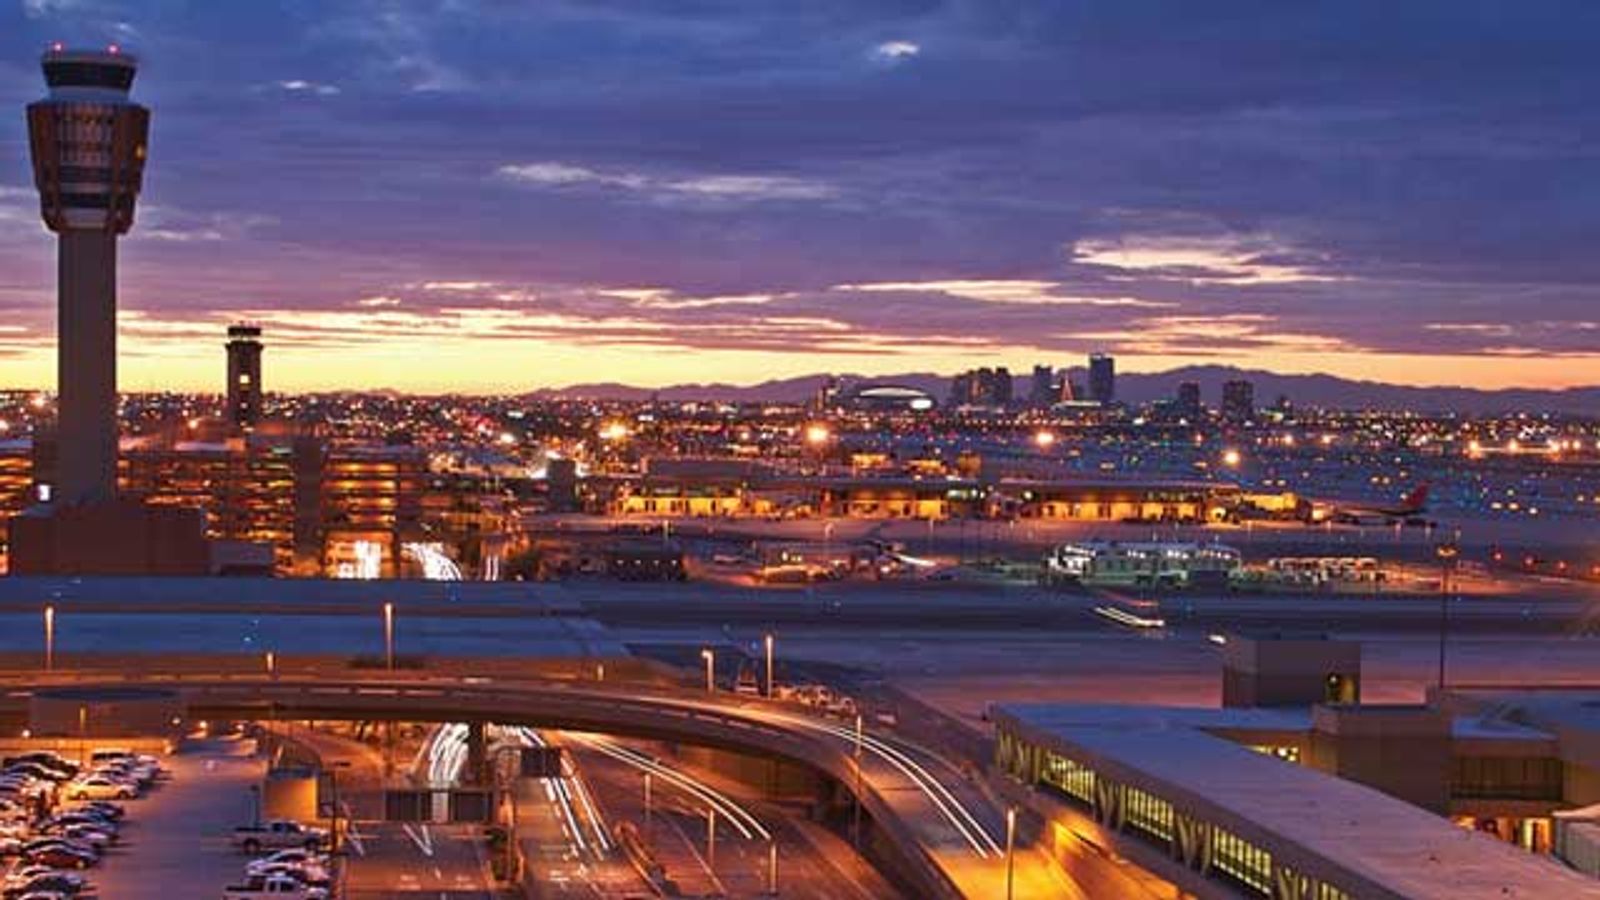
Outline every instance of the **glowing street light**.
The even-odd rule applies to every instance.
[[[1238,468],[1242,461],[1242,454],[1236,449],[1229,448],[1225,450],[1222,456],[1222,460],[1225,466],[1229,468]]]
[[[629,436],[629,429],[624,423],[618,422],[612,422],[604,425],[599,431],[599,436],[603,441],[612,442],[616,442],[624,440]]]
[[[765,666],[765,680],[766,694],[769,698],[774,696],[774,636],[769,633],[764,636]]]
[[[1054,432],[1047,430],[1041,430],[1035,433],[1033,439],[1036,446],[1042,450],[1052,447],[1056,442],[1057,438]]]
[[[646,770],[643,774],[643,795],[645,828],[646,840],[648,840],[652,832],[652,814],[653,810],[652,795],[652,781],[650,772]]]
[[[707,814],[706,862],[708,870],[712,871],[714,876],[716,827],[716,807],[707,805]]]
[[[1016,807],[1012,806],[1007,808],[1006,815],[1006,900],[1012,900],[1014,893],[1015,834],[1016,824]]]
[[[386,667],[391,673],[394,669],[394,611],[392,602],[384,602],[383,607],[383,613],[385,648]]]
[[[828,442],[831,437],[831,430],[824,424],[817,423],[807,426],[804,435],[806,443],[814,447],[818,447]]]
[[[705,666],[705,673],[706,689],[707,693],[715,693],[715,676],[714,672],[715,660],[714,654],[712,650],[708,648],[702,648],[700,654]]]
[[[55,610],[54,605],[47,605],[44,610],[45,666],[45,672],[53,672],[54,658]]]

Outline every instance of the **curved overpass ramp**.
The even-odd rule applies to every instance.
[[[941,760],[905,742],[867,730],[860,735],[859,777],[855,727],[761,699],[602,683],[553,680],[497,680],[398,675],[290,677],[151,674],[125,679],[58,673],[50,677],[10,683],[4,699],[11,710],[26,703],[32,689],[62,684],[120,686],[132,683],[179,687],[192,719],[348,719],[453,722],[474,721],[598,732],[703,745],[776,758],[820,770],[854,793],[926,898],[1004,896],[1005,862],[1000,815],[983,793]]]

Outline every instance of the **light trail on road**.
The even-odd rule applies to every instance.
[[[649,773],[681,789],[715,809],[724,820],[730,822],[743,838],[749,840],[771,840],[771,833],[752,813],[727,795],[681,771],[673,768],[639,751],[598,735],[567,732],[566,736],[573,741],[641,771]]]
[[[442,545],[435,543],[405,543],[403,547],[403,552],[421,565],[425,579],[443,581],[463,581],[463,574],[458,564],[444,552]]]
[[[921,790],[964,839],[979,858],[986,859],[1003,853],[1000,844],[977,820],[971,811],[944,786],[935,776],[903,750],[863,729],[860,734],[863,751],[873,752],[903,774]],[[776,713],[762,713],[787,724],[832,735],[854,747],[857,737],[854,729],[810,718]]]

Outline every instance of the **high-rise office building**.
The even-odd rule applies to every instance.
[[[984,367],[967,371],[956,376],[952,381],[949,404],[954,407],[968,406],[973,407],[1003,408],[1011,404],[1013,397],[1012,376],[1008,368],[1003,367]]]
[[[241,323],[228,327],[227,358],[227,417],[231,426],[242,429],[253,428],[259,423],[262,411],[261,361],[262,357],[261,328],[255,325]]]
[[[1226,381],[1222,388],[1222,415],[1225,420],[1235,423],[1243,423],[1252,420],[1255,415],[1254,386],[1251,381],[1240,379]]]
[[[1113,357],[1103,353],[1096,353],[1089,356],[1089,371],[1088,375],[1090,399],[1103,405],[1110,405],[1116,400],[1115,381],[1115,366]]]
[[[1197,419],[1203,412],[1200,383],[1192,381],[1186,381],[1179,384],[1175,400],[1174,409],[1178,415],[1191,420]]]
[[[1038,407],[1043,407],[1052,405],[1060,400],[1060,393],[1055,371],[1053,367],[1046,365],[1034,365],[1032,372],[1028,401],[1031,406]]]
[[[103,51],[74,51],[55,45],[43,55],[42,68],[50,94],[27,108],[34,174],[45,225],[58,235],[58,481],[52,493],[62,502],[109,501],[115,497],[118,441],[116,366],[116,239],[131,228],[146,159],[149,111],[129,99],[137,61],[113,47]]]

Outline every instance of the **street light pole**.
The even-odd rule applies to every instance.
[[[766,696],[770,698],[774,696],[774,636],[770,632],[764,636]]]
[[[386,669],[392,672],[394,668],[394,612],[392,602],[385,602],[383,606],[383,615],[385,650]]]
[[[649,840],[652,830],[652,777],[650,772],[644,772],[643,779],[644,820],[646,839]]]
[[[775,837],[769,838],[768,867],[768,892],[772,897],[777,897],[779,892],[778,885],[778,849]]]
[[[266,651],[264,660],[266,673],[269,678],[276,678],[276,666],[275,653],[272,651]]]
[[[708,648],[702,648],[700,654],[705,666],[705,680],[707,693],[711,694],[715,692],[714,652]]]
[[[338,771],[337,764],[328,770],[331,796],[330,813],[330,855],[337,855],[340,849],[339,812]]]
[[[863,763],[862,753],[863,747],[863,717],[858,713],[855,719],[854,742],[853,754],[855,781],[852,836],[855,847],[859,850],[861,842]]]
[[[53,672],[54,665],[55,606],[51,605],[46,605],[44,612],[45,664],[45,672]]]
[[[1459,549],[1455,542],[1447,542],[1436,546],[1436,555],[1440,563],[1438,642],[1438,661],[1437,684],[1438,690],[1442,693],[1446,684],[1446,656],[1449,607],[1449,597],[1450,583],[1453,567],[1459,553]]]
[[[1016,820],[1016,807],[1012,806],[1007,808],[1006,819],[1006,900],[1012,900],[1014,893],[1015,834]]]
[[[707,829],[706,858],[707,866],[714,878],[716,823],[716,810],[714,806],[707,806]]]

